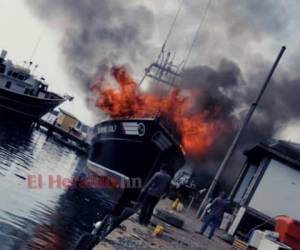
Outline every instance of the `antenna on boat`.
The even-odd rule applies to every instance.
[[[191,44],[188,50],[186,55],[182,66],[182,70],[184,70],[185,66],[189,60],[191,55],[191,53],[195,45],[196,41],[197,38],[202,28],[206,18],[209,10],[211,6],[213,0],[208,0],[201,19],[197,29],[194,36]]]
[[[173,21],[169,30],[166,37],[165,42],[164,42],[162,47],[162,51],[164,50],[169,39],[173,31],[179,15],[183,7],[183,4],[185,0],[182,0],[174,17]]]
[[[38,48],[39,48],[41,41],[43,37],[43,35],[45,31],[45,29],[43,29],[34,47],[30,57],[29,60],[29,65],[31,62],[31,65],[29,67],[32,65],[32,60],[36,53]]]
[[[149,67],[145,69],[145,73],[140,82],[139,87],[148,76],[153,79],[157,82],[163,83],[169,86],[177,88],[179,87],[179,80],[182,80],[181,74],[190,58],[191,54],[196,42],[198,36],[202,28],[205,21],[213,0],[208,0],[201,19],[199,24],[196,30],[190,46],[189,47],[183,61],[177,65],[173,63],[175,56],[175,52],[173,55],[171,60],[171,55],[172,55],[170,51],[166,52],[165,51],[167,43],[172,33],[176,23],[178,17],[183,6],[184,0],[182,0],[171,25],[156,61],[149,66]]]
[[[176,23],[178,17],[183,6],[184,0],[182,0],[175,15],[170,28],[166,36],[166,38],[162,46],[159,54],[155,62],[149,65],[149,67],[145,69],[145,73],[140,82],[138,86],[141,86],[144,80],[148,77],[153,79],[158,82],[165,84],[172,87],[179,87],[178,79],[181,78],[180,73],[181,73],[182,63],[178,65],[174,64],[173,62],[175,58],[175,53],[173,54],[169,51],[167,52],[165,51],[167,43],[172,33]]]
[[[39,66],[38,64],[37,64],[35,66],[34,64],[34,69],[32,71],[32,75],[35,71]]]

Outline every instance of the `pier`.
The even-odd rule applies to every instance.
[[[157,249],[166,250],[170,249],[213,250],[217,249],[222,250],[228,250],[232,249],[232,245],[223,240],[224,234],[223,230],[219,230],[215,237],[211,241],[205,236],[200,235],[198,232],[200,225],[200,220],[195,220],[196,214],[195,209],[178,213],[174,211],[171,212],[176,216],[184,220],[184,224],[182,228],[178,228],[169,224],[155,216],[152,217],[151,221],[151,225],[147,227],[139,225],[137,221],[137,215],[134,215],[122,223],[120,227],[115,230],[102,242],[97,245],[93,250],[126,249],[142,249],[146,250]],[[158,208],[170,212],[171,205],[171,201],[167,199],[160,201]],[[162,226],[163,230],[160,236],[155,236],[153,235],[155,228],[158,225]]]
[[[89,131],[89,127],[82,124],[76,117],[65,111],[61,110],[58,112],[50,112],[36,122],[36,128],[39,129],[42,127],[45,131],[48,137],[52,137],[54,138],[68,147],[85,152],[87,152],[90,146],[88,138]],[[86,132],[82,132],[82,128],[84,125],[86,128]]]

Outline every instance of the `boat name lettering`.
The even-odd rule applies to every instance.
[[[117,129],[117,125],[110,125],[106,126],[102,126],[98,128],[98,133],[114,133],[116,130]]]

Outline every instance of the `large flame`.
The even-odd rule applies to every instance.
[[[138,85],[127,72],[124,67],[114,67],[109,71],[109,75],[113,77],[117,84],[117,88],[113,88],[107,81],[109,81],[102,75],[95,78],[92,89],[97,93],[97,99],[96,106],[113,118],[130,117],[142,118],[159,116],[175,125],[175,129],[174,133],[179,134],[182,146],[187,154],[192,157],[200,157],[208,152],[212,147],[223,126],[221,122],[211,119],[212,113],[204,110],[197,112],[191,112],[191,107],[196,96],[192,93],[183,93],[177,89],[170,91],[164,95],[158,95],[151,93],[142,93],[138,87]]]

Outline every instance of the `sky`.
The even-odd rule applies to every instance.
[[[55,1],[27,0],[0,0],[0,27],[1,33],[0,48],[8,50],[8,56],[14,61],[21,64],[25,60],[29,60],[35,46],[40,39],[39,45],[33,57],[33,62],[40,65],[35,74],[44,76],[50,84],[50,89],[61,94],[66,93],[75,96],[75,100],[64,104],[60,107],[71,112],[76,116],[92,126],[102,118],[86,101],[89,96],[89,90],[82,86],[87,84],[85,79],[80,76],[84,75],[92,76],[103,59],[127,65],[133,76],[139,79],[145,67],[156,58],[163,41],[182,0],[150,1],[146,0],[142,1],[138,0],[123,1],[119,0],[103,1],[91,0],[75,2],[68,0]],[[187,67],[195,67],[199,65],[207,65],[213,68],[217,68],[221,59],[225,57],[238,64],[245,80],[250,83],[254,81],[259,85],[262,81],[282,45],[286,45],[288,49],[280,65],[279,72],[297,76],[297,72],[299,47],[298,43],[300,36],[295,31],[298,26],[298,12],[300,5],[298,0],[258,1],[221,0],[212,2],[209,11],[197,38]],[[176,52],[176,57],[178,62],[184,57],[203,15],[207,0],[184,0],[183,6],[168,45],[168,49]],[[299,119],[295,117],[277,129],[276,136],[300,141],[298,130]],[[87,37],[76,43],[83,36],[80,30],[86,30]],[[76,49],[81,53],[77,56],[69,54]],[[91,35],[89,31],[97,33],[100,26],[101,35]],[[83,74],[74,74],[78,69],[83,68]]]

